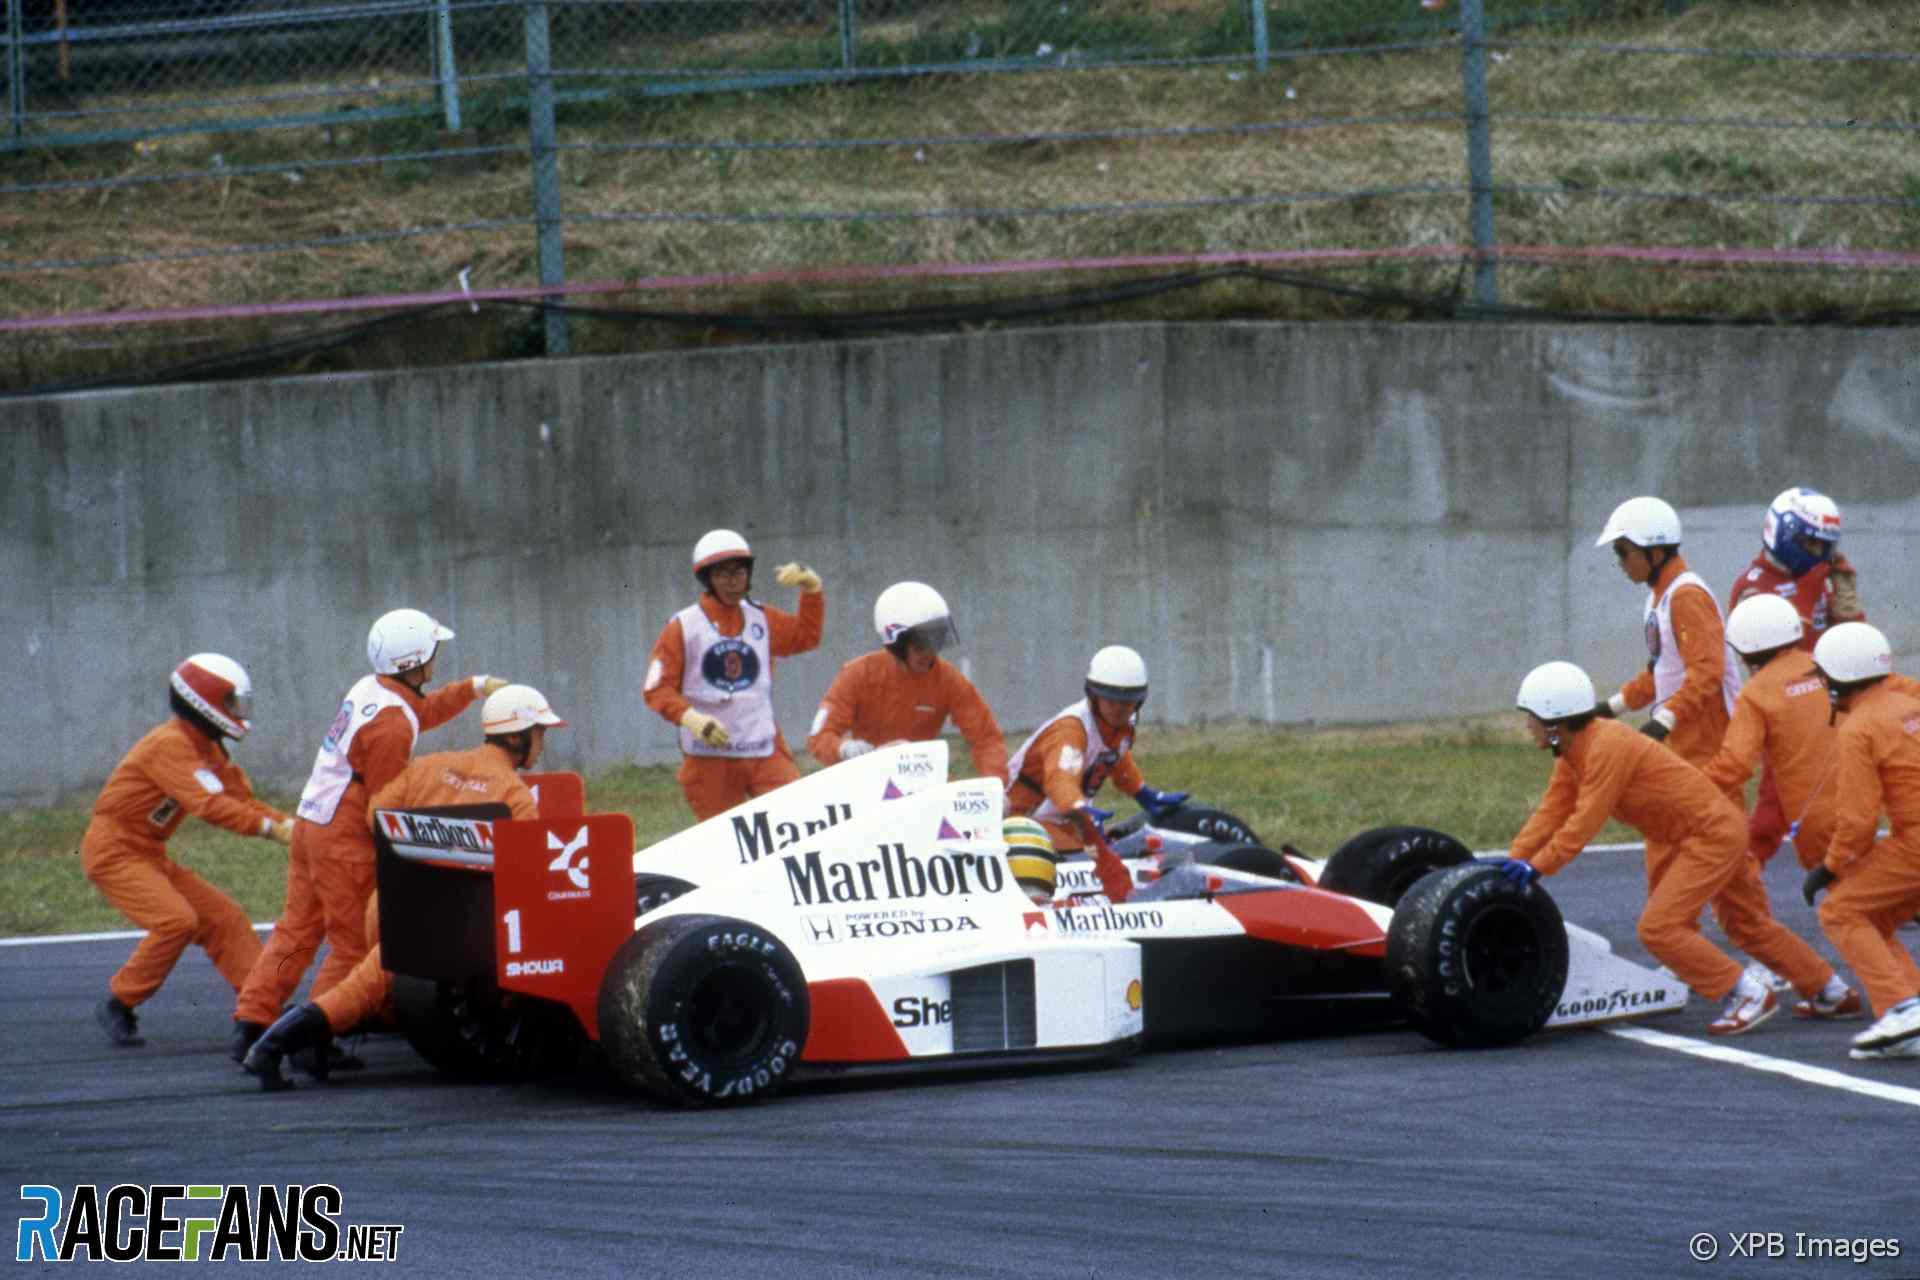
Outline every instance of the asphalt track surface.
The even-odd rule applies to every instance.
[[[224,1055],[231,998],[202,956],[191,951],[141,1018],[146,1048],[112,1049],[89,1016],[126,940],[0,947],[0,1163],[8,1173],[9,1244],[27,1204],[17,1185],[334,1183],[345,1223],[402,1225],[395,1267],[466,1276],[934,1277],[1425,1276],[1920,1275],[1920,1062],[1851,1063],[1844,1042],[1862,1023],[1810,1024],[1782,1015],[1729,1045],[1752,1057],[1734,1063],[1696,1056],[1713,1011],[1698,1002],[1646,1025],[1660,1044],[1599,1030],[1558,1033],[1503,1051],[1447,1052],[1402,1029],[1276,1043],[1152,1052],[1104,1068],[793,1088],[769,1105],[707,1113],[671,1111],[589,1075],[516,1088],[446,1084],[393,1035],[364,1040],[365,1073],[267,1096]],[[1638,854],[1591,851],[1550,884],[1565,913],[1643,960],[1631,927],[1643,894]],[[1767,880],[1783,920],[1818,941],[1794,868],[1778,858]],[[1897,1242],[1898,1258],[1807,1257],[1802,1235],[1865,1250],[1873,1240]],[[1734,1257],[1734,1234],[1780,1232],[1780,1256]],[[1719,1257],[1695,1262],[1689,1240],[1710,1232]]]

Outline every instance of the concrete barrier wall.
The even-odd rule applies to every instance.
[[[1913,331],[1419,325],[1140,325],[512,364],[77,395],[0,404],[9,500],[0,519],[1,643],[17,664],[0,796],[11,804],[91,794],[129,743],[165,714],[164,675],[185,654],[208,648],[240,658],[256,679],[256,729],[236,754],[260,780],[297,785],[344,689],[363,671],[366,627],[385,608],[414,604],[456,627],[440,674],[488,671],[538,684],[573,725],[555,737],[548,762],[583,769],[673,757],[673,731],[639,702],[648,650],[664,621],[693,596],[689,547],[710,526],[741,529],[759,552],[758,595],[791,608],[772,566],[799,558],[825,574],[830,616],[822,649],[778,664],[779,720],[798,752],[816,701],[841,662],[870,648],[873,596],[903,577],[933,582],[957,609],[964,662],[1008,729],[1026,728],[1075,697],[1091,650],[1117,640],[1143,650],[1155,675],[1149,721],[1363,722],[1502,710],[1533,663],[1570,656],[1610,687],[1641,665],[1640,598],[1593,538],[1618,499],[1656,491],[1682,510],[1688,557],[1721,593],[1755,550],[1763,505],[1787,484],[1810,483],[1838,496],[1869,611],[1904,655],[1920,648],[1912,569],[1920,541],[1920,337]],[[422,741],[434,750],[468,745],[478,728],[466,721]]]

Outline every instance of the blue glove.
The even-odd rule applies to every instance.
[[[1146,811],[1150,818],[1157,820],[1164,818],[1179,808],[1188,798],[1189,792],[1163,792],[1143,784],[1134,795],[1136,802]]]
[[[1510,882],[1523,888],[1539,880],[1540,872],[1528,862],[1507,857],[1499,857],[1483,860],[1490,866],[1496,869]]]
[[[1104,834],[1104,824],[1113,816],[1112,812],[1083,803],[1071,810],[1068,816],[1091,825],[1094,830]]]

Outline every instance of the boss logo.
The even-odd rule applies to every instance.
[[[982,794],[956,796],[952,805],[952,812],[957,815],[968,816],[977,816],[986,814],[996,807],[996,802],[992,797]]]

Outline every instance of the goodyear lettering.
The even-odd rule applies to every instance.
[[[925,917],[908,919],[888,919],[848,924],[848,936],[852,939],[895,938],[905,936],[949,934],[970,931],[979,931],[980,925],[969,917]]]
[[[876,857],[828,862],[818,850],[801,855],[786,855],[783,860],[794,906],[951,896],[981,892],[997,892],[1005,886],[1004,860],[1000,856],[940,851],[921,857],[908,854],[900,842],[878,844]]]
[[[903,1028],[945,1025],[952,1021],[952,1003],[950,999],[937,1001],[925,996],[905,996],[894,1000],[892,1025]]]
[[[1556,1009],[1556,1016],[1587,1016],[1656,1008],[1668,1004],[1668,996],[1665,990],[1641,991],[1630,991],[1624,988],[1618,988],[1610,992],[1564,1002]]]
[[[1125,932],[1160,928],[1164,926],[1164,914],[1156,909],[1108,906],[1063,909],[1055,913],[1064,933]]]
[[[769,854],[788,847],[852,817],[851,804],[843,802],[824,806],[822,817],[795,822],[789,821],[773,824],[765,811],[758,811],[746,816],[734,816],[732,823],[741,865],[750,864]]]

